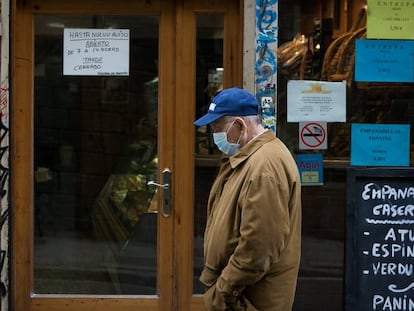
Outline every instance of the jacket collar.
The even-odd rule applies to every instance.
[[[230,163],[231,167],[234,169],[248,158],[262,146],[267,143],[275,139],[276,139],[275,135],[272,131],[268,130],[263,133],[256,137],[256,138],[239,149],[239,151],[236,155],[229,157],[223,158],[222,161],[224,161],[227,159]]]

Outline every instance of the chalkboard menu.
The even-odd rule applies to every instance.
[[[389,311],[399,310],[414,311],[414,168],[349,168],[347,172],[347,231],[346,252],[345,301],[346,311],[384,310]]]

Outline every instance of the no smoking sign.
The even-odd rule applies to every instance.
[[[299,122],[299,149],[303,150],[306,149],[327,149],[327,122]]]

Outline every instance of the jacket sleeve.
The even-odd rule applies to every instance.
[[[227,265],[223,270],[216,283],[216,291],[223,296],[226,301],[232,301],[242,292],[245,287],[253,284],[260,280],[269,269],[273,263],[278,261],[280,254],[284,248],[286,237],[289,232],[289,212],[288,208],[289,196],[289,191],[287,182],[279,182],[275,177],[265,173],[261,173],[255,178],[250,180],[247,184],[242,192],[238,202],[238,207],[241,211],[240,228],[240,236],[238,244],[230,258]]]

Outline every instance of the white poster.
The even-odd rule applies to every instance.
[[[318,121],[333,122],[346,122],[346,81],[338,82],[313,81],[301,80],[289,80],[287,86],[287,122],[302,122],[318,120]]]
[[[64,28],[64,36],[63,75],[90,76],[129,76],[129,50],[130,36],[129,29],[86,29]]]

